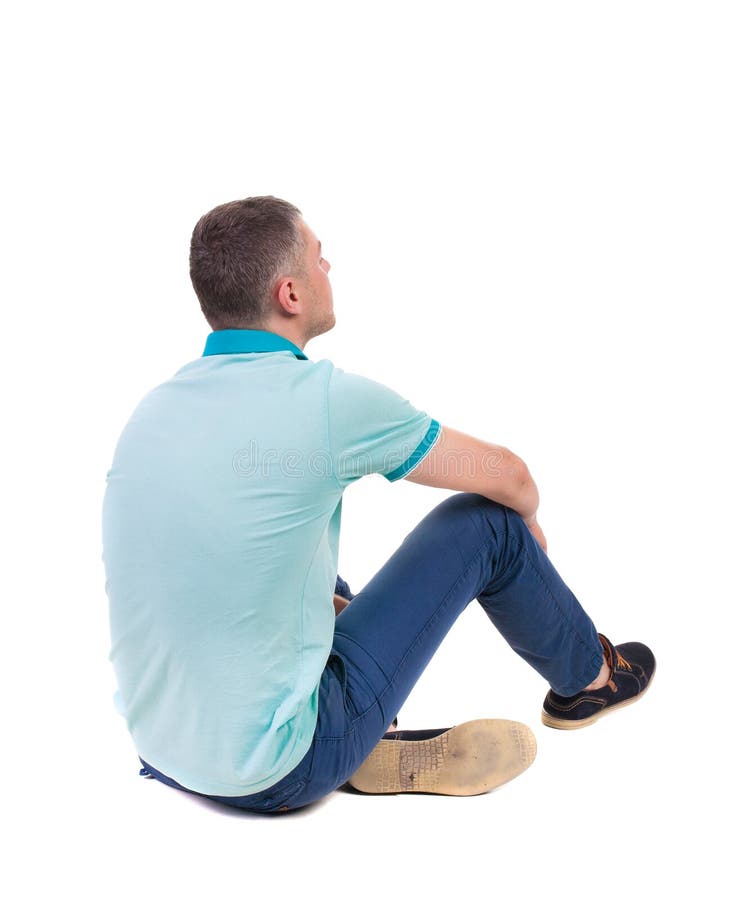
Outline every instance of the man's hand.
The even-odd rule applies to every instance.
[[[338,594],[333,594],[333,600],[335,611],[336,616],[348,605],[350,601]]]
[[[547,544],[545,536],[534,514],[534,515],[523,520],[545,553],[547,553]]]

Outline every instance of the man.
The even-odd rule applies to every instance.
[[[143,398],[122,431],[107,478],[103,509],[103,543],[118,710],[125,718],[143,767],[140,773],[225,804],[271,814],[307,805],[346,783],[365,792],[422,791],[450,794],[483,793],[524,771],[536,755],[532,731],[520,723],[486,719],[418,733],[387,729],[461,610],[475,597],[512,648],[549,682],[541,720],[553,728],[577,728],[643,696],[655,669],[653,654],[639,642],[614,646],[597,629],[547,558],[545,537],[536,517],[539,493],[525,463],[509,449],[450,429],[388,387],[304,354],[307,343],[336,324],[328,264],[318,238],[293,205],[273,197],[257,197],[218,206],[198,221],[191,242],[189,273],[210,328],[203,354]],[[456,491],[432,510],[355,597],[337,573],[343,490],[370,473]]]

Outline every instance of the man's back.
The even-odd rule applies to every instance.
[[[263,789],[293,769],[309,748],[317,717],[317,687],[331,647],[334,627],[332,596],[336,578],[343,489],[369,471],[396,480],[410,472],[436,440],[440,424],[383,385],[336,368],[329,360],[310,361],[290,342],[266,331],[213,332],[204,356],[188,364],[142,399],[122,432],[107,479],[103,516],[104,555],[110,610],[113,662],[119,689],[115,699],[141,756],[188,788],[207,794],[236,797]],[[274,348],[252,352],[260,344]]]

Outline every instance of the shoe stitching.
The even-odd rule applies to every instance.
[[[639,687],[642,687],[641,681],[639,676],[633,672],[621,672],[620,675],[623,676],[628,676],[633,678]]]
[[[625,683],[624,679],[627,677],[633,678],[639,691],[642,690],[643,686],[639,677],[634,672],[620,671],[616,673],[620,683],[619,685],[612,684],[613,678],[608,685],[611,689],[613,693],[618,693],[619,687],[624,687]]]
[[[557,703],[552,699],[547,699],[547,704],[552,707],[562,712],[572,711],[583,703],[592,703],[604,707],[607,703],[606,699],[589,696],[591,697],[582,697],[578,698],[571,703],[566,705],[561,705]]]
[[[590,696],[583,696],[578,698],[573,702],[565,705],[561,705],[550,698],[547,699],[547,705],[563,712],[571,711],[577,707],[582,703],[588,702],[604,706],[610,703],[607,699]],[[624,671],[617,673],[623,677],[628,675],[635,680],[638,690],[633,696],[637,696],[644,688],[637,676],[633,673]],[[617,701],[609,705],[616,705],[621,701]],[[618,693],[618,688],[612,693]]]

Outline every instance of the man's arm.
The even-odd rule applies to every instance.
[[[404,479],[423,485],[467,492],[475,492],[517,511],[541,546],[546,552],[546,540],[536,518],[539,501],[538,489],[524,461],[506,447],[484,441],[443,425],[435,443],[426,455]]]

